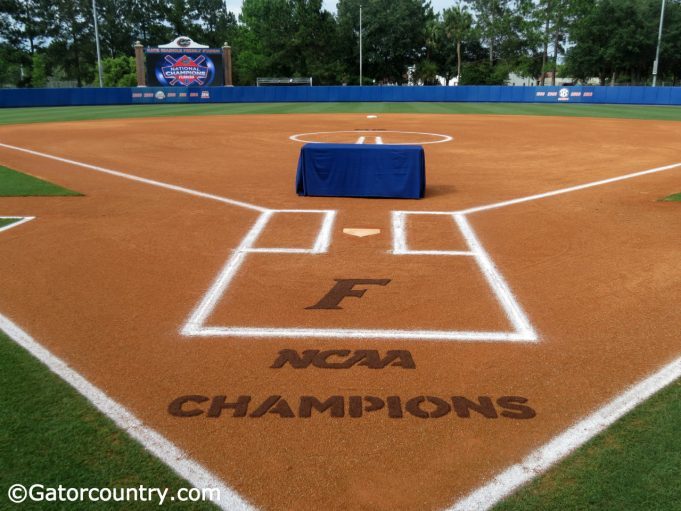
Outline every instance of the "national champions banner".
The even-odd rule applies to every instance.
[[[169,87],[191,87],[224,86],[223,58],[221,49],[193,48],[145,48],[147,80],[148,86]]]

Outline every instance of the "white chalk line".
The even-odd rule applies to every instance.
[[[454,219],[470,248],[475,255],[475,259],[499,303],[518,333],[524,336],[529,340],[538,340],[538,336],[531,325],[529,320],[503,277],[496,267],[488,254],[482,246],[465,216],[456,214]]]
[[[196,488],[217,488],[220,493],[220,501],[215,503],[222,509],[228,511],[256,511],[253,507],[231,489],[218,477],[193,459],[158,432],[147,426],[131,412],[91,383],[44,347],[8,318],[0,313],[0,330],[4,332],[15,342],[27,351],[84,397],[96,408],[115,423],[121,429],[140,444],[149,452]]]
[[[325,143],[313,140],[307,140],[302,137],[333,134],[368,134],[375,137],[377,144],[394,145],[428,145],[448,142],[454,139],[449,135],[433,133],[389,130],[380,130],[381,135],[392,133],[411,135],[417,135],[429,137],[435,137],[439,139],[435,140],[429,140],[418,142],[403,142],[386,144],[383,140],[381,136],[374,136],[377,130],[342,130],[338,131],[328,131],[297,134],[289,136],[289,139],[301,143]],[[367,136],[360,136],[356,143],[363,144]]]
[[[420,330],[352,329],[304,328],[254,327],[232,327],[189,325],[189,322],[182,331],[183,335],[190,337],[209,337],[302,338],[376,339],[401,340],[483,342],[534,342],[537,338],[521,333],[514,332],[478,331]]]
[[[681,162],[672,164],[611,178],[560,189],[548,192],[490,204],[457,211],[455,213],[467,215],[483,211],[505,207],[517,204],[555,196],[599,186],[616,182],[635,178],[651,174],[667,171],[681,166]]]
[[[25,153],[91,170],[157,187],[175,191],[240,207],[261,212],[268,211],[268,209],[260,206],[199,191],[180,186],[170,184],[122,172],[61,157],[11,145],[0,143],[0,147]]]
[[[330,244],[332,227],[335,211],[316,211],[324,215],[314,247],[309,249],[282,247],[255,247],[258,238],[275,212],[264,212],[239,246],[233,252],[198,305],[192,312],[180,331],[186,337],[325,338],[408,339],[424,341],[524,342],[538,342],[538,337],[505,281],[476,237],[463,215],[450,215],[453,222],[457,225],[469,247],[469,251],[427,251],[427,255],[467,256],[475,258],[483,276],[514,330],[509,332],[497,331],[477,331],[405,329],[327,328],[295,328],[267,326],[260,327],[242,326],[219,326],[206,324],[217,305],[228,291],[229,287],[250,253],[301,254],[317,254],[327,252]],[[405,217],[409,212],[401,212],[392,214],[393,250],[394,255],[423,255],[421,251],[410,251],[407,245]],[[298,213],[309,211],[287,210],[287,212]]]
[[[28,217],[24,216],[0,216],[0,219],[15,219],[16,221],[2,227],[0,227],[0,232],[2,232],[13,228],[30,221],[36,218],[32,216]]]
[[[468,256],[473,257],[489,287],[514,330],[510,333],[494,332],[464,332],[467,338],[461,339],[460,331],[453,338],[457,340],[476,340],[501,341],[500,334],[512,335],[502,340],[511,341],[537,342],[539,338],[522,308],[503,277],[478,239],[464,214],[449,214],[451,219],[462,235],[468,247],[467,251],[423,250],[412,250],[408,248],[407,236],[406,219],[410,212],[404,211],[393,211],[392,216],[393,249],[392,253],[396,255]],[[418,212],[419,215],[426,215],[428,212]]]
[[[565,458],[576,449],[592,439],[654,394],[681,377],[681,356],[631,387],[591,414],[576,423],[531,453],[519,463],[514,464],[495,476],[487,483],[467,495],[444,511],[483,511],[488,510],[515,491]]]
[[[241,242],[228,259],[215,280],[180,330],[181,334],[188,337],[194,337],[205,328],[204,324],[212,313],[250,253],[263,253],[318,254],[327,252],[331,242],[331,234],[336,214],[335,210],[272,210],[263,212]],[[322,214],[322,220],[317,236],[312,247],[308,249],[280,247],[254,247],[256,242],[273,215],[278,213],[283,215],[288,213],[297,214]]]

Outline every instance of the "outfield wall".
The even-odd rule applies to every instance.
[[[184,88],[178,87],[158,88],[154,87],[130,88],[0,89],[0,107],[107,105],[126,105],[138,103],[264,103],[291,102],[494,102],[517,103],[584,103],[658,105],[681,105],[681,87],[577,86],[566,87],[500,86],[467,86],[453,87],[431,86],[416,87],[400,86],[337,86],[291,87],[283,86],[261,87],[248,86],[244,87],[198,87]]]

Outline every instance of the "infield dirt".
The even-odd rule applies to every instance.
[[[0,287],[0,310],[83,376],[218,475],[247,501],[267,510],[432,510],[445,508],[681,352],[678,330],[681,323],[680,204],[656,201],[679,188],[681,168],[468,215],[468,220],[538,333],[538,342],[473,342],[376,339],[185,337],[179,330],[258,216],[258,212],[0,147],[0,164],[84,193],[86,197],[0,198],[0,215],[35,216],[35,220],[0,234],[0,259],[7,271]],[[0,127],[0,142],[269,208],[338,210],[328,254],[259,254],[250,256],[210,317],[211,324],[282,327],[491,330],[508,329],[508,321],[471,258],[443,256],[397,256],[391,253],[391,210],[457,211],[681,162],[681,123],[653,121],[491,116],[384,115],[370,121],[363,115],[261,115],[166,119],[141,119]],[[297,197],[293,186],[300,143],[288,139],[295,133],[369,129],[442,133],[454,140],[426,146],[427,197],[419,201]],[[355,366],[345,369],[271,367],[281,350],[343,350],[408,350],[416,368]],[[317,232],[319,216],[288,214],[264,229],[259,246],[309,247]],[[458,250],[464,243],[456,227],[435,216],[415,218],[407,230],[414,249]],[[330,290],[336,279],[391,279],[386,286],[367,286],[364,297],[343,299],[341,310],[307,310]],[[331,409],[300,418],[300,396],[343,397],[344,417],[333,417]],[[224,409],[220,417],[206,416],[215,395],[231,401],[250,395],[247,417],[233,417],[234,409]],[[349,413],[350,396],[373,396],[385,401],[384,408],[353,417]],[[182,407],[203,412],[189,418],[170,414],[167,407],[178,397],[204,396]],[[442,399],[451,410],[441,417],[424,419],[411,412],[436,413],[446,405],[406,402],[421,395]],[[518,418],[519,410],[498,403],[506,395],[524,398],[534,417]],[[296,417],[288,418],[282,400],[261,417],[250,416],[271,396],[282,396]],[[458,415],[454,395],[476,402],[488,415],[471,409],[469,418]],[[382,229],[379,235],[360,239],[342,234],[343,227]],[[390,417],[387,397],[399,397],[402,418]]]

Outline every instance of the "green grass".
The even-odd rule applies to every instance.
[[[677,201],[681,202],[681,193],[677,193],[664,198],[662,201]]]
[[[64,188],[34,177],[0,166],[0,196],[8,197],[13,196],[80,196],[81,194]]]
[[[16,218],[0,218],[0,228],[6,227],[6,226],[11,224],[14,223],[20,219]]]
[[[584,446],[562,463],[495,508],[495,511],[559,511],[576,510],[611,511],[676,510],[681,509],[681,436],[678,431],[681,420],[681,382],[677,381],[640,406],[606,431]]]
[[[158,500],[155,504],[130,502],[123,504],[104,503],[94,504],[68,504],[26,503],[20,506],[11,506],[6,493],[9,487],[17,483],[28,485],[39,483],[47,486],[121,488],[144,486],[151,487],[170,488],[170,496],[178,489],[192,486],[177,476],[100,413],[79,394],[0,331],[0,394],[3,398],[0,419],[0,509],[42,510],[63,509],[119,509],[132,510],[158,508]],[[178,502],[172,509],[216,509],[211,503],[188,503],[184,505]]]
[[[238,103],[139,105],[77,107],[46,107],[3,109],[0,124],[40,123],[47,122],[148,117],[165,117],[201,115],[319,113],[407,113],[526,115],[619,118],[667,120],[681,121],[681,107],[671,106],[604,105],[594,104],[467,103],[427,103],[423,102],[387,103]]]

